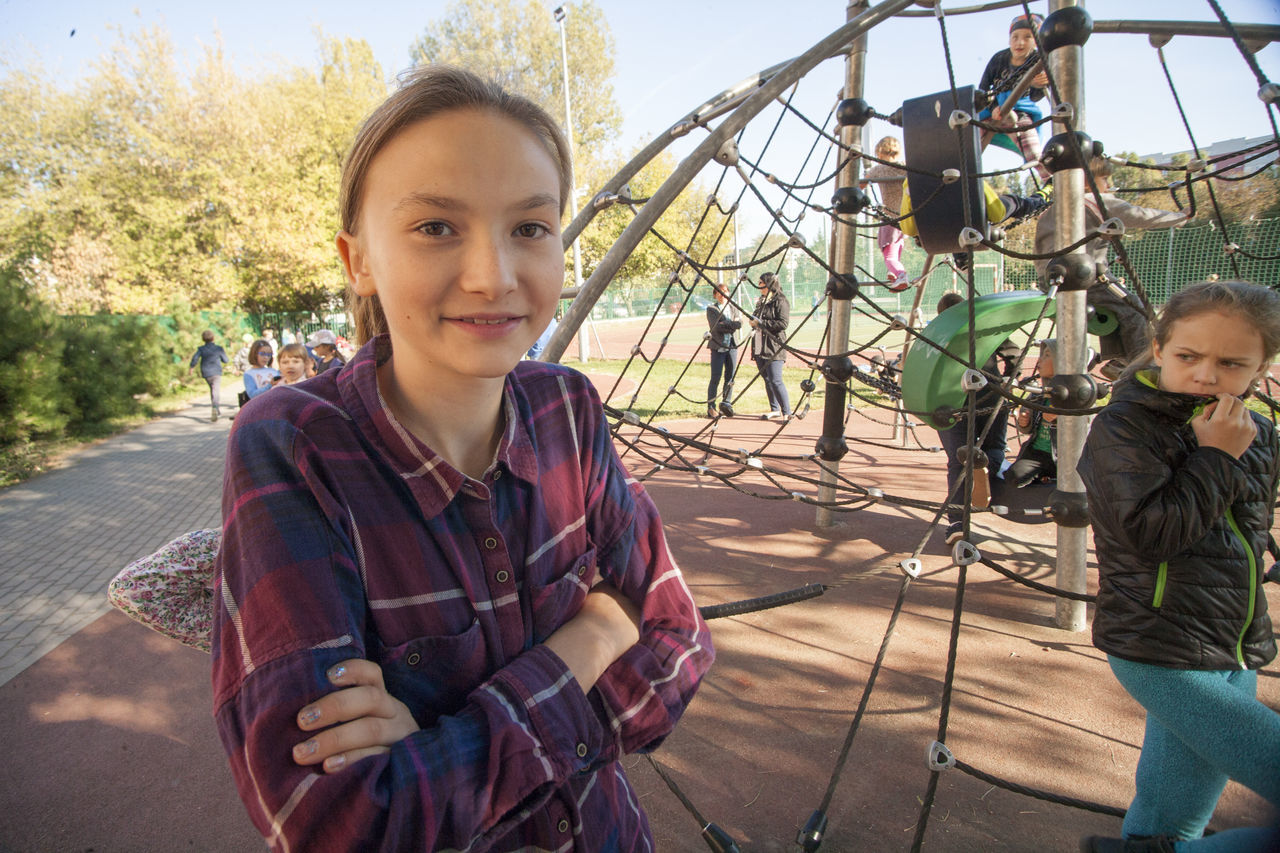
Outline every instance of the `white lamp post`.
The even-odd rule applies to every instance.
[[[553,13],[559,28],[562,58],[563,80],[565,103],[565,129],[569,150],[570,182],[570,204],[571,218],[576,218],[578,211],[576,199],[576,177],[574,173],[574,137],[571,116],[571,107],[565,26],[564,22],[567,14],[564,4],[555,8]],[[574,284],[580,294],[583,283],[581,257],[578,240],[575,238],[572,247],[574,278]],[[589,341],[586,321],[579,326],[578,335],[579,361],[584,363],[589,360]]]

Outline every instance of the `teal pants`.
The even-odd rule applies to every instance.
[[[1126,814],[1123,827],[1125,837],[1162,835],[1181,840],[1176,850],[1203,853],[1226,851],[1272,851],[1280,849],[1280,826],[1234,829],[1201,838],[1228,779],[1236,780],[1280,808],[1280,715],[1256,698],[1257,672],[1248,670],[1218,671],[1179,670],[1134,662],[1108,655],[1109,664],[1120,683],[1147,711],[1145,734],[1136,774],[1136,795]]]

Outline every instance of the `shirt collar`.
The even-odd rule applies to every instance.
[[[440,512],[470,480],[399,423],[386,405],[377,385],[377,367],[391,356],[390,336],[381,335],[365,343],[338,376],[339,393],[344,406],[362,432],[375,444],[386,460],[418,494],[428,512]],[[504,379],[503,408],[506,424],[490,473],[500,466],[531,484],[537,483],[537,467],[532,434],[531,410],[513,371]]]

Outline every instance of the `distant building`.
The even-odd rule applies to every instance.
[[[1261,168],[1264,164],[1275,161],[1280,157],[1280,153],[1275,150],[1268,150],[1261,154],[1243,155],[1215,163],[1214,170],[1227,169],[1226,174],[1240,173]],[[1215,142],[1201,149],[1204,158],[1212,158],[1238,151],[1243,151],[1275,140],[1273,136],[1260,136],[1252,138],[1237,138]],[[1143,161],[1150,160],[1158,164],[1170,162],[1175,156],[1184,155],[1194,158],[1194,152],[1188,149],[1182,151],[1164,152],[1141,155],[1138,159]]]

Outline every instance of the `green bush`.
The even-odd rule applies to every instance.
[[[24,281],[18,268],[11,263],[0,267],[0,327],[4,333],[0,337],[0,447],[25,443],[33,439],[60,435],[66,426],[67,418],[60,381],[61,370],[62,340],[55,332],[59,322],[50,307],[37,298]]]

